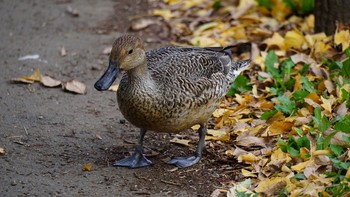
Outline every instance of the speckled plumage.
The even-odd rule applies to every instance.
[[[248,65],[249,61],[236,62],[236,63],[231,62],[230,56],[224,52],[217,52],[202,48],[182,48],[169,47],[152,50],[146,53],[148,70],[148,74],[134,80],[129,80],[129,78],[133,78],[132,73],[124,74],[119,86],[117,93],[117,97],[120,110],[127,120],[136,126],[148,130],[163,132],[178,132],[189,128],[193,125],[206,122],[218,105],[236,76],[233,72]]]
[[[187,129],[196,124],[200,124],[200,138],[195,155],[187,158],[175,158],[168,163],[182,167],[186,167],[194,164],[199,161],[204,145],[204,138],[206,131],[206,122],[217,107],[239,72],[248,66],[250,61],[248,60],[236,62],[232,62],[229,48],[170,47],[160,48],[145,52],[142,40],[137,37],[126,35],[117,39],[113,45],[110,57],[110,64],[104,75],[94,84],[97,90],[106,90],[114,81],[120,69],[126,71],[121,80],[117,92],[117,99],[120,111],[128,121],[141,129],[139,143],[133,155],[120,161],[113,163],[117,166],[138,167],[148,166],[151,162],[142,155],[142,147],[143,137],[148,129],[158,132],[178,132]]]

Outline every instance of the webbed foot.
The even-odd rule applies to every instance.
[[[118,161],[113,162],[112,164],[113,166],[117,166],[133,168],[137,168],[144,167],[148,166],[152,164],[152,162],[146,158],[142,152],[142,148],[137,146],[133,154],[130,156]]]
[[[168,163],[169,164],[175,165],[180,168],[183,168],[191,166],[197,163],[200,159],[200,157],[198,156],[191,156],[189,157],[176,157],[170,160]]]

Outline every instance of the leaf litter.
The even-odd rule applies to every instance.
[[[222,183],[227,189],[225,190],[218,188],[211,195],[216,196],[225,191],[227,196],[287,195],[294,196],[340,196],[350,193],[349,183],[345,177],[350,177],[350,160],[348,148],[350,144],[350,117],[349,113],[350,101],[350,65],[350,31],[340,28],[332,35],[328,36],[324,33],[313,33],[315,16],[306,12],[311,1],[285,1],[239,0],[234,2],[219,0],[214,1],[204,0],[164,0],[157,8],[150,12],[150,16],[157,17],[169,27],[174,39],[172,43],[179,46],[188,45],[205,47],[237,45],[241,43],[251,43],[250,51],[244,50],[233,51],[235,60],[252,58],[251,69],[244,71],[237,79],[209,122],[206,148],[208,153],[216,155],[216,159],[227,163],[224,168],[228,168],[238,162],[244,164],[240,170],[241,178]],[[139,19],[132,24],[141,24],[133,30],[140,30],[154,23],[150,21]],[[234,176],[233,171],[225,171],[227,177]],[[304,10],[294,10],[301,6]],[[198,125],[191,128],[197,131]]]
[[[49,76],[45,75],[41,75],[40,69],[36,68],[32,75],[28,76],[23,76],[15,78],[12,78],[10,81],[14,83],[19,83],[32,84],[36,82],[38,82],[44,86],[45,87],[50,87],[50,88],[62,86],[63,89],[69,92],[75,93],[78,94],[86,94],[86,85],[83,83],[79,81],[74,79],[69,81],[63,82],[59,80],[57,80]]]

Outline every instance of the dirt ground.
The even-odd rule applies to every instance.
[[[164,163],[165,159],[175,156],[190,154],[195,150],[197,135],[191,131],[189,136],[194,139],[190,148],[168,142],[174,135],[147,133],[145,141],[145,147],[155,165],[138,169],[118,168],[111,166],[111,162],[124,157],[132,152],[139,130],[126,122],[116,107],[116,97],[114,92],[98,92],[93,87],[94,82],[99,78],[106,66],[109,57],[102,53],[104,49],[112,44],[115,38],[128,31],[131,17],[144,15],[152,5],[148,1],[108,0],[58,0],[54,1],[32,0],[24,1],[0,0],[0,57],[1,61],[0,66],[0,148],[5,149],[6,153],[0,156],[0,197],[13,196],[210,196],[211,192],[232,180],[234,176],[227,176],[220,171],[224,165],[231,165],[228,169],[235,170],[234,164],[223,163],[217,160],[214,155],[206,151],[200,163],[191,168],[177,169]],[[10,78],[31,74],[38,66],[42,73],[64,81],[75,79],[87,84],[87,95],[69,94],[60,88],[47,88],[37,83],[31,84],[12,84]],[[165,45],[169,41],[156,30],[135,33],[151,41],[146,44],[148,48]],[[31,54],[39,54],[41,59],[18,61],[19,57]],[[67,5],[79,11],[79,16],[75,17],[67,12]],[[92,163],[91,171],[82,171],[86,163]],[[59,50],[64,47],[68,54],[62,58]]]

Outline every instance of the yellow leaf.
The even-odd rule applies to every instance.
[[[189,142],[192,140],[180,139],[176,137],[175,137],[169,141],[172,143],[174,143],[186,146],[189,146]]]
[[[291,129],[294,124],[295,123],[280,121],[276,121],[274,122],[273,122],[271,126],[268,128],[269,132],[269,135],[272,136],[278,135],[291,131]]]
[[[154,9],[153,11],[153,15],[156,16],[160,16],[164,18],[166,20],[168,20],[174,17],[174,14],[170,11],[172,10],[166,9]]]
[[[208,22],[210,23],[206,23],[200,26],[195,30],[197,31],[194,31],[193,35],[195,36],[199,36],[202,32],[208,29],[210,29],[218,26],[220,24],[217,22]]]
[[[242,175],[246,177],[257,177],[257,175],[253,173],[252,172],[245,169],[240,170],[242,171]]]
[[[269,48],[273,46],[276,46],[280,48],[278,49],[284,50],[286,49],[284,39],[278,32],[275,32],[272,37],[265,40],[262,42],[268,45],[268,49]]]
[[[224,114],[227,110],[222,108],[218,108],[220,109],[216,109],[213,113],[213,116],[216,118],[223,116]]]
[[[240,162],[248,163],[252,163],[256,161],[257,159],[257,157],[251,153],[249,153],[245,154],[239,155],[238,160]]]
[[[314,46],[314,53],[317,54],[322,54],[326,53],[330,48],[331,50],[331,46],[328,44],[326,44],[322,41],[316,41],[315,45]]]
[[[205,136],[205,140],[213,140],[226,141],[230,140],[230,134],[228,133],[224,130],[220,130],[208,129],[207,131],[207,135],[208,134],[212,136]]]
[[[286,177],[273,177],[270,179],[266,179],[262,181],[261,180],[259,184],[255,189],[255,191],[259,193],[263,193],[267,192],[267,191],[272,189],[273,187],[282,183],[286,184]]]
[[[303,45],[305,42],[304,36],[299,32],[295,30],[291,30],[293,31],[288,31],[285,36],[284,41],[285,46],[288,50],[290,48],[301,49]]]
[[[329,99],[327,99],[322,96],[321,97],[322,104],[321,105],[330,115],[332,112],[332,107],[334,103],[336,100],[336,99],[332,94]]]
[[[210,36],[196,36],[198,37],[193,37],[190,41],[192,45],[197,46],[205,47],[214,46],[220,46],[220,44],[213,38],[208,37]]]
[[[196,131],[201,127],[199,126],[201,125],[197,124],[191,127],[191,128]]]
[[[119,85],[117,84],[113,84],[115,85],[111,85],[108,89],[109,91],[116,92],[118,89]]]
[[[334,36],[334,43],[337,45],[342,44],[342,49],[344,52],[346,48],[347,49],[350,45],[350,34],[349,30],[343,30],[341,31],[337,31]]]
[[[31,81],[39,82],[41,78],[40,70],[38,67],[31,76],[23,76],[20,78]]]
[[[87,165],[86,163],[83,169],[85,171],[91,171],[92,164],[91,163],[87,163]]]
[[[350,167],[348,167],[347,172],[345,176],[345,178],[349,179],[350,177]]]
[[[299,173],[301,173],[306,167],[314,164],[314,161],[312,160],[307,160],[309,161],[302,162],[295,165],[291,167],[291,169]]]
[[[280,0],[279,1],[275,3],[271,12],[271,15],[279,21],[281,22],[285,20],[286,16],[288,16],[291,12],[291,11],[287,6],[285,3]]]
[[[274,151],[271,156],[271,161],[279,160],[287,158],[287,162],[289,162],[291,159],[288,153],[284,153],[280,148],[276,148],[278,149]]]

